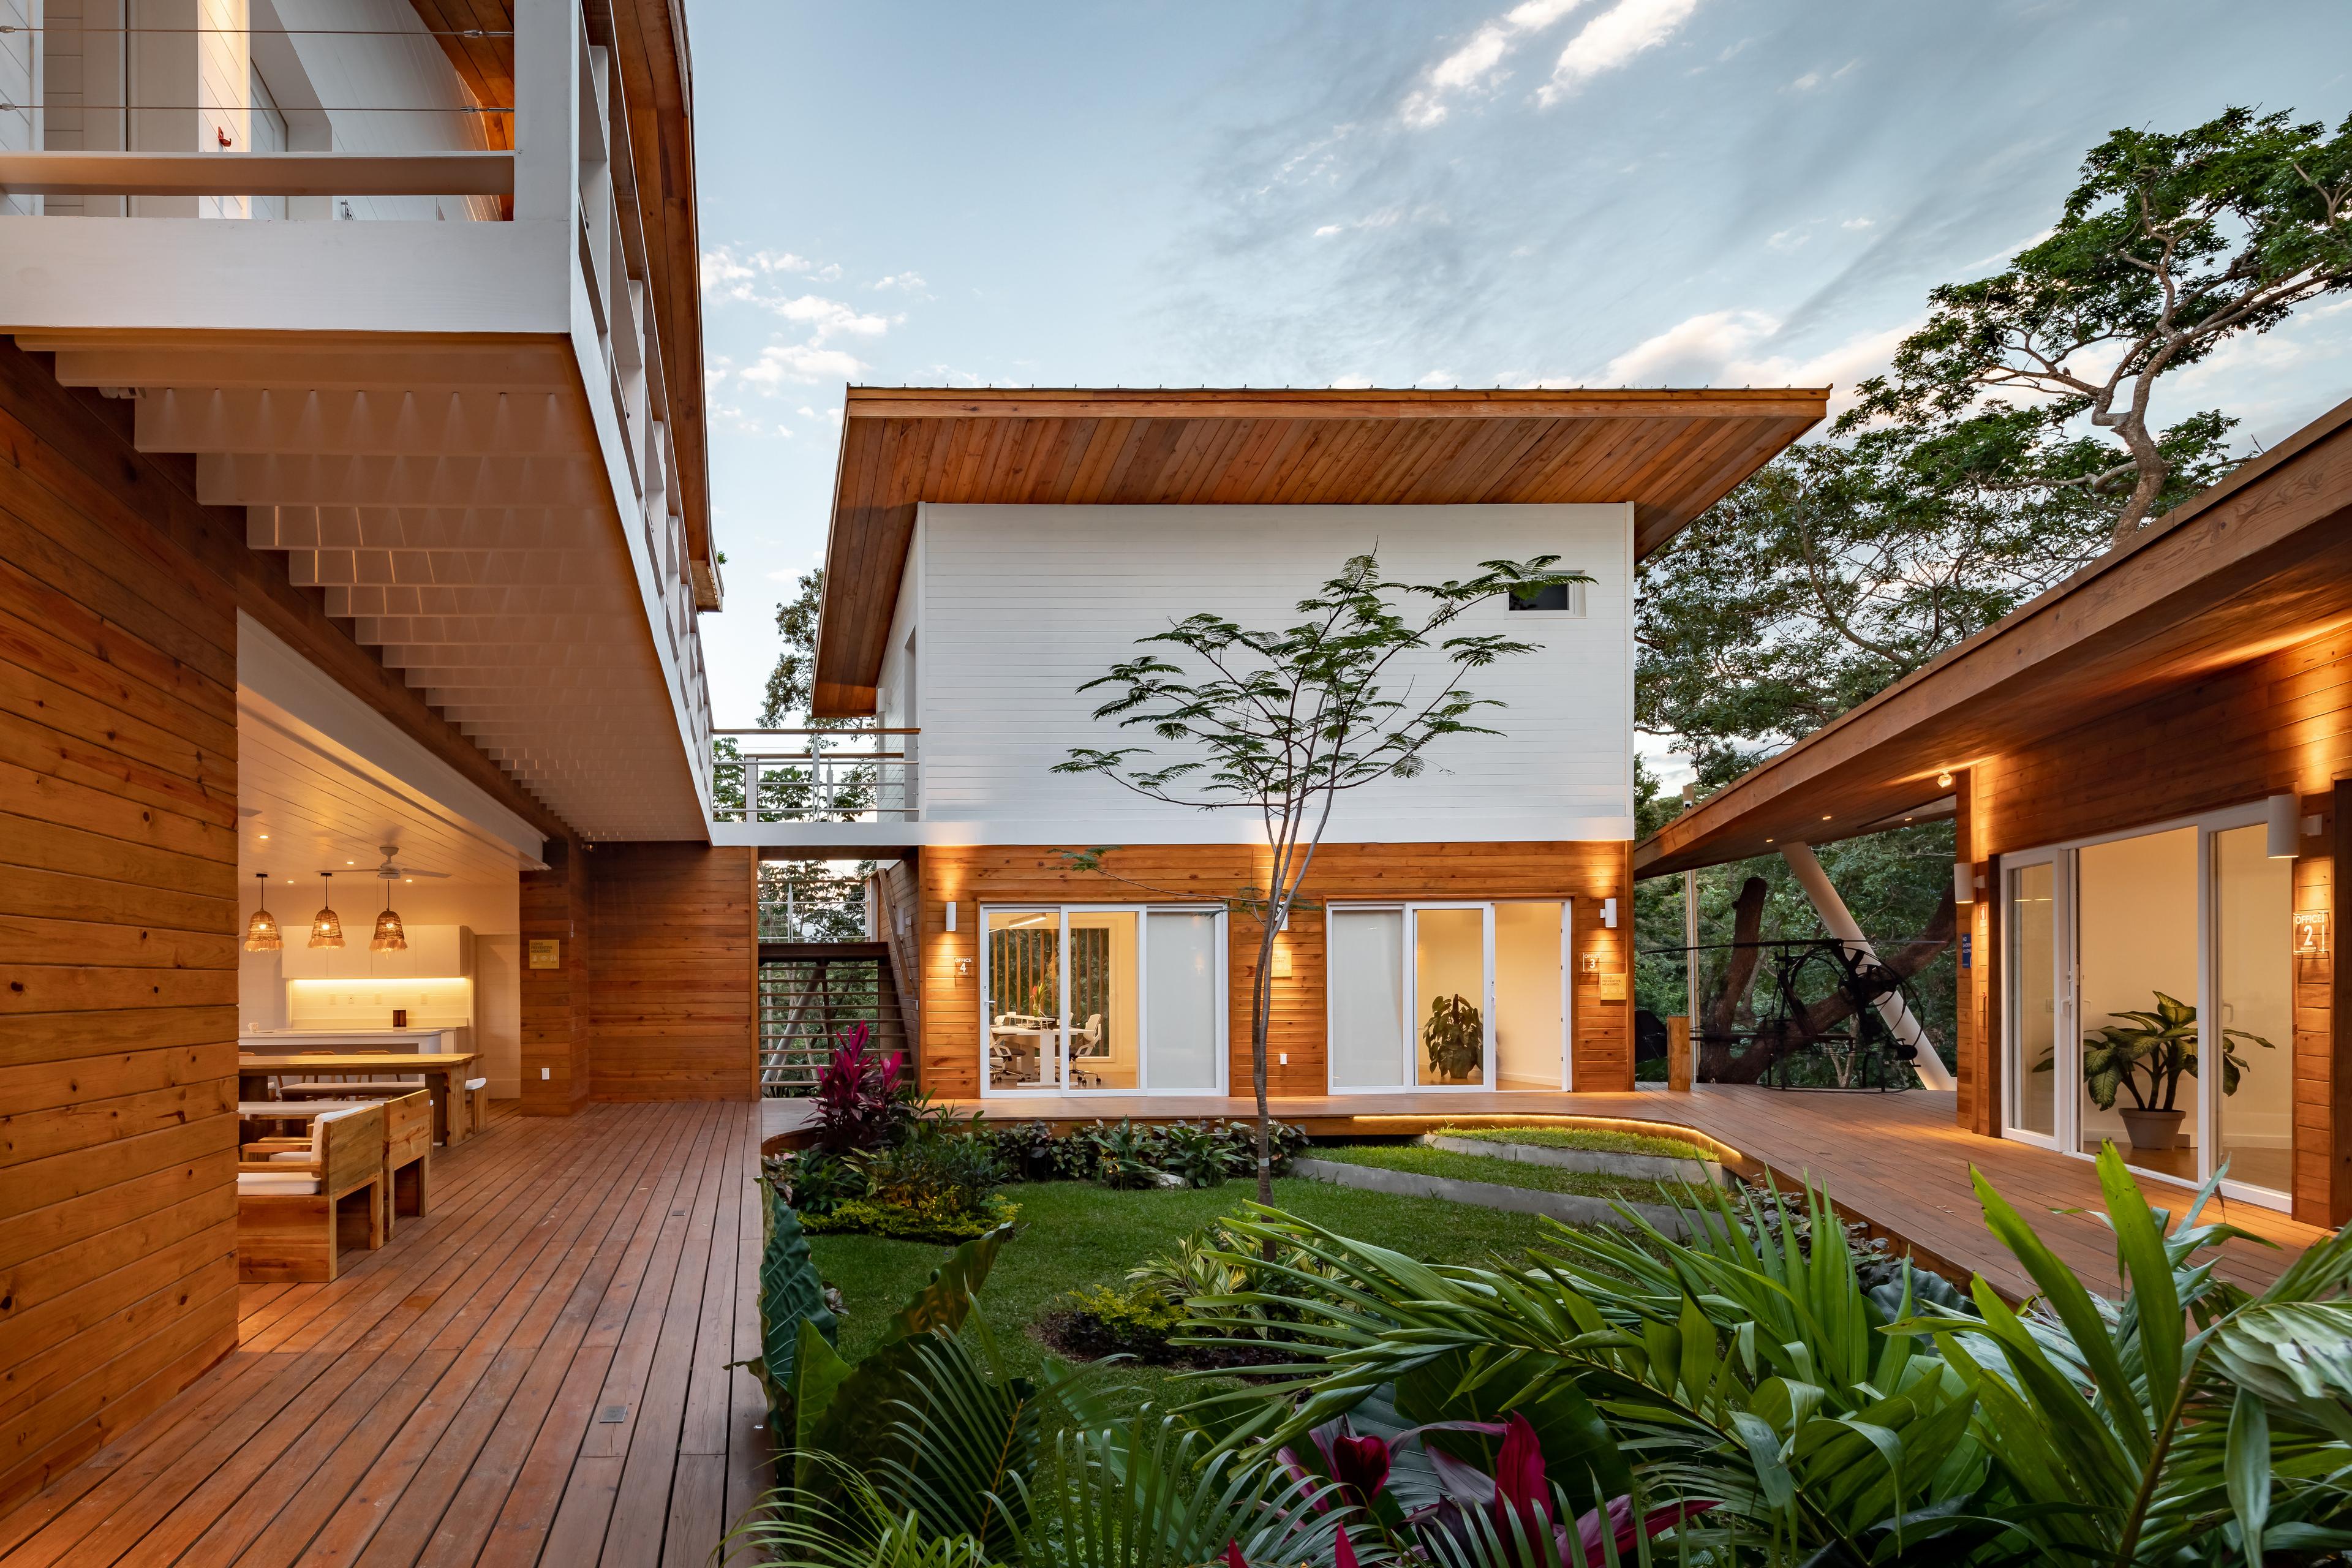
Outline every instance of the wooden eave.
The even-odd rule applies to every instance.
[[[1119,389],[847,389],[817,644],[814,711],[820,718],[868,714],[919,504],[1510,504],[1633,502],[1637,556],[1649,553],[1824,416],[1829,389],[1656,390]]]
[[[1643,879],[1769,854],[1791,842],[1819,843],[1885,828],[1947,795],[1936,775],[2040,742],[2191,681],[2352,624],[2352,401],[2346,402],[2182,505],[2128,542],[1754,769],[1635,846],[1635,877]]]

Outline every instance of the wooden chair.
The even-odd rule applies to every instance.
[[[468,1134],[478,1134],[487,1130],[489,1120],[488,1079],[484,1077],[467,1079],[464,1087],[464,1096],[467,1110]]]
[[[237,1267],[241,1282],[327,1282],[336,1279],[341,1245],[381,1248],[386,1238],[385,1109],[377,1105],[323,1114],[314,1121],[310,1140],[266,1140],[242,1148],[238,1170]]]
[[[396,1231],[398,1215],[421,1216],[429,1212],[431,1197],[431,1158],[434,1142],[434,1112],[430,1095],[423,1088],[413,1088],[408,1094],[385,1100],[382,1107],[384,1121],[383,1199],[385,1206],[384,1227],[387,1239]],[[312,1143],[309,1138],[269,1137],[243,1144],[243,1159],[268,1163],[272,1170],[309,1159]]]

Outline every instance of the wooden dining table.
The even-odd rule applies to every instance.
[[[450,1147],[461,1142],[467,1134],[465,1082],[480,1054],[474,1052],[423,1053],[391,1051],[323,1049],[291,1053],[239,1051],[239,1103],[267,1100],[270,1078],[293,1077],[422,1075],[434,1106],[436,1141]]]

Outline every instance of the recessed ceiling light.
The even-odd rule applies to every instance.
[[[355,866],[355,860],[347,860],[346,865],[349,866]]]
[[[264,841],[268,841],[270,836],[265,832],[257,836],[259,840]]]
[[[1832,814],[1823,814],[1822,820],[1828,821],[1832,819]]]

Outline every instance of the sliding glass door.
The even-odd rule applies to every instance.
[[[1224,1081],[1223,916],[1196,908],[1064,907],[1035,909],[988,909],[983,911],[982,1094],[1033,1092],[1223,1092]]]
[[[1567,1087],[1569,905],[1562,900],[1333,907],[1327,915],[1328,1083],[1334,1093],[1491,1089],[1558,1089]]]
[[[2088,1157],[2110,1142],[2137,1171],[2189,1184],[2223,1170],[2225,1192],[2252,1202],[2284,1207],[2292,1173],[2293,861],[2267,858],[2261,807],[2250,805],[2136,833],[2111,836],[2002,858],[2003,1119],[2005,1135]]]

